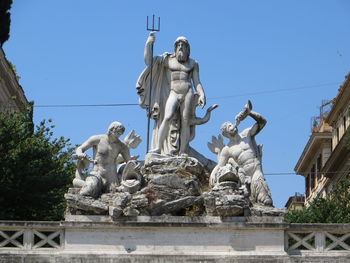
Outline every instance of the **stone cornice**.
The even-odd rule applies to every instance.
[[[322,145],[322,142],[327,141],[331,142],[332,134],[331,132],[313,132],[308,141],[294,169],[295,170],[297,174],[299,174],[303,173],[305,168],[307,168],[308,162],[307,162],[310,155],[314,158],[313,152],[317,151]]]

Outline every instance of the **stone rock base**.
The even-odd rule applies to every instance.
[[[124,187],[118,187],[114,193],[105,193],[96,199],[90,197],[79,195],[79,188],[71,188],[65,196],[67,203],[66,215],[110,215],[112,218],[138,216],[156,216],[164,214],[173,215],[185,215],[190,210],[190,215],[204,215],[203,200],[201,196],[201,185],[206,182],[208,177],[202,164],[194,158],[186,156],[167,156],[156,154],[147,154],[145,162],[140,171],[142,175],[144,188],[136,192],[132,191],[126,192]],[[192,212],[193,208],[197,211]]]
[[[242,216],[280,216],[285,214],[286,210],[252,204],[247,196],[247,190],[239,184],[239,179],[230,168],[225,167],[221,170],[217,185],[209,191],[203,193],[203,187],[208,186],[209,175],[202,164],[195,158],[187,156],[171,156],[149,153],[145,161],[140,163],[130,162],[124,167],[122,185],[116,188],[113,193],[105,193],[95,199],[91,197],[79,194],[79,188],[70,188],[65,197],[67,201],[66,215],[105,215],[115,219],[122,217],[149,216],[171,215],[176,216],[219,216],[223,217]],[[139,182],[134,188],[132,182]]]
[[[284,216],[287,212],[287,210],[285,209],[277,208],[269,206],[260,205],[258,204],[254,204],[250,209],[251,215],[254,216]]]
[[[124,192],[110,193],[106,194],[102,194],[100,198],[96,199],[87,196],[83,196],[78,194],[74,194],[78,189],[71,188],[65,196],[67,202],[67,206],[66,215],[108,215],[113,218],[117,218],[121,216],[128,216],[149,215],[149,212],[147,208],[149,204],[149,201],[145,194],[137,193],[132,195],[128,193]]]
[[[204,204],[207,215],[212,216],[221,216],[225,217],[236,216],[242,216],[251,214],[249,209],[250,203],[249,198],[244,197],[243,191],[239,190],[234,190],[228,186],[226,187],[214,188],[210,191],[203,194],[204,200]]]

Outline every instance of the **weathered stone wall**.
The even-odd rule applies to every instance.
[[[350,262],[350,224],[289,224],[283,223],[281,218],[271,217],[240,217],[223,219],[219,217],[137,217],[114,221],[107,217],[99,216],[72,216],[63,222],[0,222],[0,263],[92,263],[174,262],[270,262],[288,263],[301,262]]]
[[[0,110],[22,110],[26,107],[29,106],[23,90],[21,86],[19,85],[16,74],[6,58],[3,50],[0,46]]]

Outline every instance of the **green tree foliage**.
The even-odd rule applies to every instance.
[[[4,42],[5,42],[9,39],[11,18],[10,17],[10,13],[7,11],[11,8],[12,2],[12,0],[0,0],[0,46],[3,46]]]
[[[72,176],[74,172],[74,165],[70,159],[72,149],[69,147],[68,140],[64,138],[52,138],[53,134],[51,130],[54,126],[48,126],[51,121],[43,121],[34,130],[30,115],[30,113],[16,113],[0,112],[0,219],[5,220],[62,220],[65,207],[65,201],[63,196],[72,180]]]
[[[333,190],[329,194],[328,198],[317,198],[311,202],[309,206],[304,208],[299,211],[290,211],[286,214],[285,219],[286,222],[295,223],[350,223],[350,179],[349,175],[346,179],[334,185]]]

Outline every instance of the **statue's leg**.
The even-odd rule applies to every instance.
[[[160,153],[165,139],[167,135],[169,130],[170,122],[174,116],[176,111],[178,107],[178,102],[176,94],[175,94],[171,91],[167,100],[164,113],[164,118],[160,126],[158,139],[157,146],[156,148],[151,150],[150,152],[156,153]]]
[[[239,168],[238,171],[238,176],[240,180],[241,184],[241,188],[243,191],[245,197],[250,197],[251,195],[251,178],[250,176],[246,174],[246,172],[243,168]]]
[[[216,165],[212,171],[210,175],[209,181],[209,185],[210,187],[214,187],[216,185],[217,173],[218,169],[220,168],[219,165]]]
[[[271,193],[265,179],[261,168],[259,164],[256,168],[252,177],[251,186],[251,194],[255,202],[265,205],[270,206],[274,205],[271,197]]]
[[[73,186],[76,188],[82,188],[85,183],[85,180],[77,179],[79,178],[74,178],[73,181]]]
[[[80,193],[81,195],[90,196],[95,198],[98,197],[101,192],[102,188],[102,182],[101,177],[95,175],[91,175],[87,177],[83,186],[80,191]]]
[[[180,107],[181,113],[181,123],[180,144],[180,154],[186,153],[189,144],[190,136],[190,131],[191,111],[193,106],[192,103],[194,103],[194,99],[193,93],[191,88],[186,95],[183,102]]]
[[[114,171],[111,171],[107,174],[105,174],[103,179],[104,183],[104,187],[106,192],[111,192],[115,191],[116,187],[118,186],[117,183],[117,172],[113,170]]]
[[[88,158],[83,158],[85,159],[77,159],[77,168],[75,173],[75,177],[73,181],[73,186],[76,188],[82,188],[85,183],[86,176],[83,173],[83,169],[85,169],[89,167],[90,162]]]

